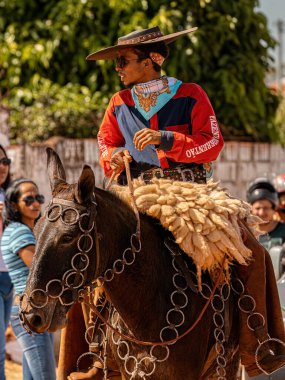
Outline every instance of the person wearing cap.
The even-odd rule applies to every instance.
[[[273,178],[273,183],[277,191],[278,195],[278,200],[279,200],[276,211],[278,216],[278,220],[285,222],[285,174],[283,173],[278,175]]]
[[[263,233],[259,238],[259,242],[268,250],[277,245],[282,246],[285,241],[285,224],[281,222],[274,219],[275,214],[278,206],[278,194],[273,184],[269,179],[261,177],[256,179],[252,182],[251,182],[247,191],[247,200],[252,206],[252,210],[253,214],[258,216],[263,219],[265,223],[260,225],[260,229]]]
[[[181,36],[194,32],[198,28],[193,28],[164,36],[158,27],[147,29],[136,31],[118,39],[117,45],[103,49],[89,55],[86,60],[105,60],[112,59],[116,60],[115,68],[122,82],[128,88],[113,95],[110,101],[98,133],[98,140],[100,152],[100,161],[106,176],[117,175],[119,184],[126,184],[123,156],[127,157],[130,163],[131,174],[133,178],[140,176],[147,182],[154,176],[203,183],[212,173],[212,163],[218,156],[224,144],[213,108],[205,92],[199,85],[192,83],[183,83],[178,79],[161,74],[162,65],[169,55],[168,44]]]

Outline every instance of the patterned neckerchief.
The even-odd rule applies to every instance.
[[[161,78],[144,83],[139,84],[134,86],[131,91],[136,107],[143,117],[148,120],[164,106],[176,93],[178,89],[182,82],[172,77],[163,76]]]

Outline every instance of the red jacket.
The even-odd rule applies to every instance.
[[[195,163],[200,164],[214,161],[218,156],[224,144],[213,108],[206,94],[200,86],[192,83],[180,84],[177,93],[148,121],[136,110],[130,89],[123,90],[113,95],[105,113],[98,135],[98,140],[100,152],[100,162],[107,176],[111,176],[110,160],[115,151],[123,147],[129,150],[134,160],[140,163],[148,163],[163,168],[169,167],[169,161],[184,163]],[[133,143],[133,136],[139,130],[146,127],[161,131],[161,142],[160,146],[149,145],[141,152],[136,150]]]

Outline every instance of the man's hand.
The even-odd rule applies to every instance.
[[[113,155],[110,161],[110,166],[113,171],[117,174],[124,170],[125,166],[123,157],[126,157],[130,163],[132,160],[132,158],[129,151],[127,150],[121,150],[123,151],[119,151]]]
[[[161,133],[160,131],[152,130],[148,128],[144,128],[136,133],[133,140],[135,146],[137,150],[141,151],[142,150],[148,145],[152,144],[157,145],[159,145],[161,141]]]

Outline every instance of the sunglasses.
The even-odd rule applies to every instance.
[[[25,202],[26,206],[30,206],[31,205],[35,202],[39,202],[37,203],[42,204],[45,202],[45,198],[44,195],[38,194],[34,197],[35,196],[28,196],[22,199]]]
[[[1,159],[0,160],[0,164],[4,165],[5,166],[9,166],[11,163],[11,159],[10,159],[6,157],[5,157]]]
[[[116,58],[116,67],[123,69],[121,68],[123,68],[127,65],[132,61],[140,61],[140,59],[129,59],[129,60],[124,57],[125,56],[121,56]]]

